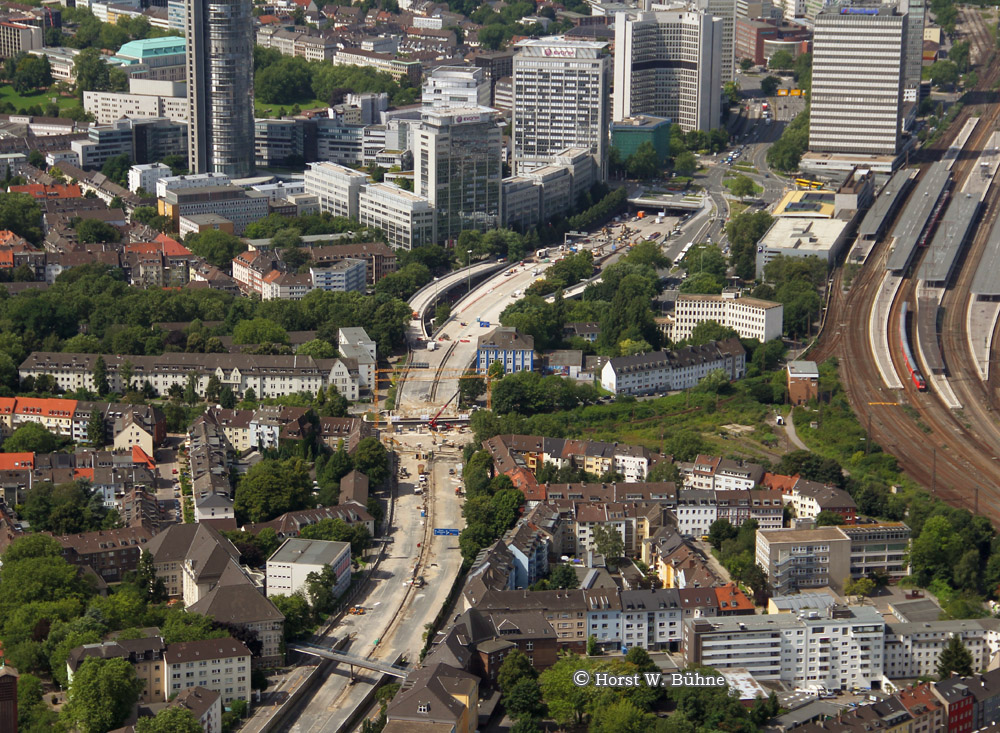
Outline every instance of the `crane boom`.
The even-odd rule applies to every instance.
[[[460,389],[447,400],[447,401],[431,419],[428,423],[428,425],[433,431],[437,426],[437,420],[454,399],[460,394]]]

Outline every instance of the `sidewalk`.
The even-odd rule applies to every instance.
[[[801,440],[797,435],[793,420],[793,410],[790,410],[785,420],[785,428],[786,434],[790,441],[799,449],[808,451],[809,449]]]

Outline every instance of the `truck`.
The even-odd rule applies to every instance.
[[[429,351],[433,351],[435,350],[437,346],[437,342],[433,341],[429,341],[427,345],[427,350]]]
[[[536,253],[536,257],[540,259],[545,258],[548,254],[548,249],[539,249]]]

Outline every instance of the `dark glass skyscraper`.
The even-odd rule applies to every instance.
[[[220,172],[235,178],[250,176],[254,168],[253,47],[254,37],[250,0],[185,0],[185,33],[187,40],[187,92],[190,103],[189,134],[189,159],[192,172]]]

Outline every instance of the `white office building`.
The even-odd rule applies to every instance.
[[[484,68],[478,67],[462,67],[444,66],[433,69],[424,81],[422,89],[422,103],[424,107],[489,107],[491,92],[491,84]]]
[[[345,166],[330,162],[309,163],[309,168],[304,175],[304,189],[306,194],[316,196],[319,201],[320,210],[340,217],[357,218],[359,209],[359,193],[368,179],[367,174]]]
[[[809,143],[810,152],[850,156],[893,156],[899,151],[904,55],[906,40],[905,18],[891,6],[863,7],[862,6],[830,6],[817,15],[814,34]]]
[[[307,592],[307,580],[310,573],[320,573],[327,567],[332,567],[335,572],[336,580],[330,591],[334,598],[342,594],[350,584],[350,572],[351,568],[350,543],[345,542],[287,538],[268,560],[266,566],[267,592],[268,596],[279,595],[291,595],[299,591]]]
[[[128,172],[128,189],[134,193],[140,188],[151,194],[156,191],[156,182],[162,178],[170,177],[172,174],[170,167],[162,163],[154,163],[150,164],[133,165]]]
[[[183,189],[226,185],[231,182],[229,176],[223,173],[206,173],[164,177],[157,180],[155,186],[157,198],[165,198],[167,191],[175,191]]]
[[[365,226],[377,227],[385,232],[388,244],[393,248],[408,249],[436,242],[436,213],[433,206],[424,198],[393,184],[383,183],[364,185],[358,195],[358,216],[361,224]]]
[[[606,173],[610,109],[611,67],[605,42],[574,40],[559,36],[523,40],[517,44],[518,52],[513,59],[513,144],[514,174],[519,175],[550,164],[555,154],[568,148],[585,148],[596,158],[602,179]]]
[[[186,85],[182,82],[133,78],[129,80],[129,92],[85,91],[83,95],[84,110],[93,115],[97,124],[110,124],[124,117],[135,118],[166,118],[174,121],[187,122],[189,118],[190,104],[185,94]]]
[[[474,229],[483,231],[498,227],[501,213],[502,151],[501,131],[495,110],[485,107],[440,107],[424,111],[420,128],[414,133],[414,190],[417,195],[426,198],[436,210],[438,218],[436,235],[439,240],[455,240],[463,230]]]
[[[747,297],[740,297],[739,293],[724,293],[720,295],[680,294],[676,302],[672,337],[673,342],[689,338],[694,327],[704,321],[713,320],[728,328],[736,330],[740,338],[755,338],[764,342],[780,337],[783,329],[783,306],[779,303]]]
[[[703,12],[681,8],[636,14],[617,13],[615,27],[614,85],[613,120],[620,121],[639,115],[648,115],[669,118],[687,131],[696,129],[709,130],[718,126],[721,112],[720,89],[723,21]]]

